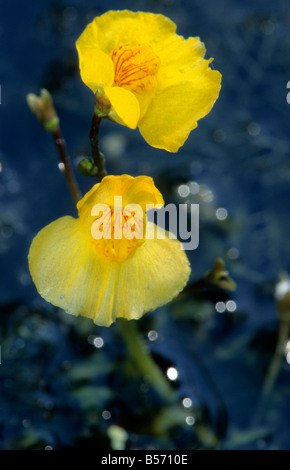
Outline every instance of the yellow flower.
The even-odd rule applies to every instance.
[[[220,90],[221,74],[208,67],[212,60],[204,60],[205,48],[198,38],[185,39],[176,33],[176,25],[164,15],[141,12],[126,11],[110,11],[96,18],[86,28],[76,43],[79,56],[81,77],[84,82],[95,94],[99,113],[133,129],[138,127],[143,137],[151,146],[175,152],[183,145],[189,134],[197,125],[197,121],[209,113],[217,98]]]
[[[92,318],[97,325],[109,326],[118,316],[130,319],[139,319],[145,312],[151,311],[173,299],[183,288],[188,281],[190,270],[188,259],[178,240],[169,238],[169,233],[161,240],[155,225],[147,221],[145,211],[148,204],[160,206],[164,204],[162,196],[155,186],[152,178],[146,176],[132,177],[128,175],[121,176],[108,176],[90,190],[77,205],[79,215],[77,219],[67,216],[58,219],[41,230],[33,240],[29,254],[29,266],[32,278],[41,296],[54,305],[63,308],[67,313]]]

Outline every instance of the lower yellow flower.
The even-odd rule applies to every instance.
[[[151,178],[144,176],[134,178],[128,175],[108,176],[90,190],[77,205],[79,215],[78,219],[68,216],[56,220],[41,230],[33,240],[29,254],[29,266],[32,278],[41,296],[54,305],[62,308],[68,313],[92,318],[97,325],[108,326],[118,317],[130,319],[139,319],[145,312],[151,311],[173,299],[183,288],[187,282],[190,274],[189,262],[178,240],[168,238],[160,239],[155,225],[148,222],[145,213],[147,204],[159,207],[164,204],[162,196],[155,186]]]
[[[211,59],[204,60],[205,48],[198,38],[191,37],[186,39],[176,34],[176,25],[164,15],[142,12],[126,11],[110,11],[96,18],[89,24],[76,42],[79,58],[81,79],[94,93],[99,114],[106,116],[112,120],[134,129],[138,127],[143,137],[151,146],[175,152],[183,145],[189,134],[197,125],[197,121],[209,113],[219,94],[221,83],[221,76],[219,72],[210,68]]]

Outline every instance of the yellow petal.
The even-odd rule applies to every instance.
[[[79,276],[80,264],[75,262],[78,258],[81,252],[83,243],[79,228],[79,221],[71,217],[67,216],[56,220],[41,230],[33,240],[30,249],[28,257],[30,273],[40,295],[53,304],[58,306],[62,306],[64,302],[67,303],[69,298],[73,305],[74,300],[72,297],[71,287]]]
[[[133,177],[129,175],[110,175],[103,178],[102,182],[95,185],[93,187],[77,204],[78,211],[83,223],[89,224],[87,228],[90,233],[92,223],[91,212],[95,204],[105,204],[111,207],[114,207],[114,196],[122,196],[122,208],[129,204],[137,204],[141,206],[144,212],[146,211],[146,205],[149,204],[157,205],[159,204],[164,205],[164,201],[162,196],[158,189],[155,186],[152,177],[144,176]]]
[[[200,67],[194,76],[190,76],[190,80],[183,81],[173,84],[166,88],[160,88],[157,92],[148,109],[146,114],[139,124],[139,128],[141,133],[144,138],[151,146],[164,149],[171,152],[177,152],[179,148],[183,145],[189,134],[197,125],[197,121],[209,113],[217,98],[220,90],[221,78],[220,73],[209,68],[206,61]]]
[[[89,317],[97,321],[99,305],[103,303],[109,308],[108,316],[100,312],[107,317],[100,320],[102,324],[110,324],[110,299],[112,286],[106,283],[109,275],[109,264],[99,259],[93,247],[83,235],[79,221],[70,217],[63,217],[55,221],[40,231],[32,242],[29,254],[29,266],[32,278],[40,295],[46,300],[56,306],[64,309],[67,313]]]
[[[200,66],[201,63],[208,64],[208,61],[203,60],[206,50],[204,45],[198,37],[191,37],[186,39],[181,36],[175,34],[167,37],[163,44],[156,44],[154,47],[155,54],[159,56],[161,64],[159,74],[159,83],[163,89],[175,83],[189,79],[188,74],[191,73],[197,74],[195,68]]]
[[[124,204],[137,204],[141,206],[145,213],[147,204],[160,205],[164,205],[164,201],[162,196],[160,192],[156,187],[152,178],[147,176],[139,176],[134,178],[131,182],[130,186],[126,187],[126,193],[124,193]]]
[[[170,19],[160,14],[155,14],[147,12],[135,12],[125,10],[121,11],[109,11],[102,15],[95,18],[86,28],[78,40],[77,45],[79,49],[92,48],[98,48],[108,53],[120,45],[133,44],[151,44],[153,37],[157,42],[168,36],[168,34],[176,32],[176,25]]]
[[[123,317],[129,319],[138,319],[145,313],[167,303],[181,291],[187,282],[190,272],[189,264],[184,251],[180,249],[180,243],[176,240],[148,240],[138,249],[132,257],[121,263],[108,262],[98,256],[94,248],[83,236],[79,221],[69,217],[62,217],[40,231],[33,241],[29,253],[29,267],[34,282],[40,295],[54,305],[63,308],[67,313],[85,316],[93,319],[96,324],[103,326],[108,326],[118,317]]]
[[[103,88],[105,86],[111,86],[114,80],[114,68],[113,63],[110,56],[99,50],[95,49],[78,49],[80,62],[80,69],[81,77],[84,83],[95,93],[99,88]]]
[[[119,87],[106,87],[104,90],[105,94],[111,103],[112,109],[108,115],[109,118],[119,123],[127,126],[132,129],[136,129],[140,114],[140,108],[139,103],[137,99],[133,93],[123,88]]]
[[[190,266],[185,252],[181,249],[181,245],[179,241],[167,238],[163,239],[158,239],[146,240],[144,244],[136,250],[135,254],[125,262],[119,264],[119,278],[118,289],[116,299],[116,311],[119,312],[117,316],[124,317],[128,319],[138,319],[146,312],[151,311],[167,303],[177,296],[187,283],[190,273]],[[128,296],[130,299],[130,309],[126,310],[126,304]]]

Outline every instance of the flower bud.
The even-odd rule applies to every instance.
[[[109,100],[102,91],[98,89],[95,94],[95,100],[94,111],[97,116],[102,117],[107,117],[111,109],[111,104]]]
[[[26,98],[28,106],[35,115],[46,131],[52,132],[57,129],[58,129],[59,125],[59,119],[54,108],[52,98],[48,90],[42,89],[39,97],[33,93],[29,93]]]

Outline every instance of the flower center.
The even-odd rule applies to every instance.
[[[95,239],[95,245],[98,252],[102,256],[111,261],[121,262],[130,257],[136,250],[140,246],[144,243],[144,236],[145,230],[146,214],[143,219],[143,212],[140,206],[132,207],[126,206],[125,210],[121,207],[116,209],[102,204],[97,204],[92,210],[91,215],[95,217],[91,230],[92,237]]]
[[[142,44],[140,45],[125,45],[113,50],[111,56],[115,70],[114,84],[118,86],[129,90],[135,93],[141,93],[145,91],[150,91],[155,87],[157,74],[159,66],[159,59],[153,51],[153,49],[148,44]]]

